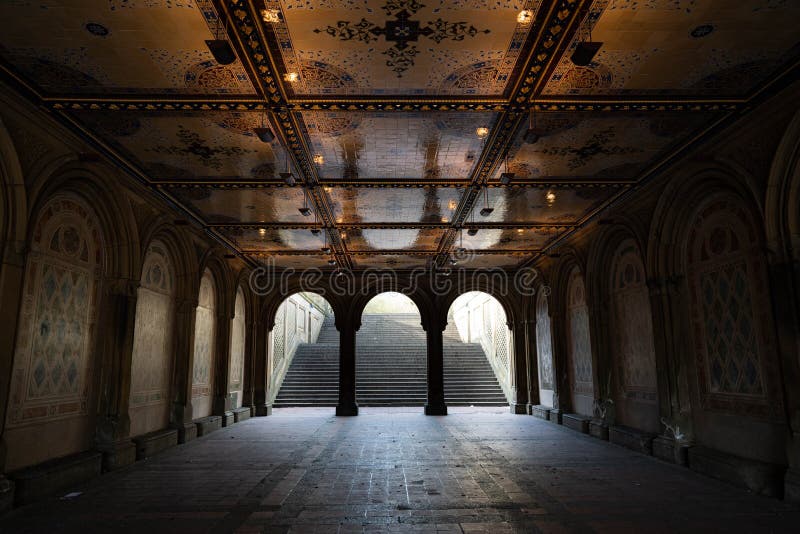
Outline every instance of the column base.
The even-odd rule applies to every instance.
[[[255,416],[259,417],[264,416],[268,416],[272,415],[272,404],[263,404],[261,405],[255,405]]]
[[[336,416],[358,416],[358,405],[354,403],[352,404],[341,404],[337,405],[336,410]]]
[[[533,415],[533,409],[535,405],[528,403],[526,406],[526,414],[529,415]]]
[[[132,464],[136,461],[136,446],[134,442],[128,439],[115,442],[98,444],[97,448],[102,454],[102,472],[112,471]]]
[[[197,437],[197,427],[194,422],[189,422],[178,424],[176,427],[178,431],[178,443],[180,444],[185,443],[191,441]]]
[[[442,404],[426,404],[424,408],[424,414],[428,416],[447,416],[447,407],[443,402]]]
[[[511,403],[509,404],[510,408],[510,412],[513,414],[521,414],[523,415],[528,414],[527,408],[527,404]]]

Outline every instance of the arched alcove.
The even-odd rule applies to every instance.
[[[246,339],[246,306],[244,292],[240,285],[237,290],[234,305],[234,316],[231,322],[229,373],[228,388],[231,399],[231,407],[235,409],[241,407],[243,390],[244,376],[245,343]]]
[[[567,370],[572,410],[576,413],[587,416],[592,416],[595,397],[589,319],[589,312],[583,275],[578,267],[574,266],[570,272],[567,286],[566,317],[567,349],[568,363]]]
[[[553,407],[555,388],[555,375],[553,355],[553,348],[552,331],[547,292],[541,290],[537,293],[535,310],[536,320],[536,343],[538,363],[538,370],[540,403],[545,406]]]
[[[192,397],[193,419],[205,417],[211,414],[213,398],[213,387],[216,353],[215,349],[216,341],[216,329],[217,283],[210,269],[206,269],[201,279],[198,296],[198,305],[196,309],[192,378]]]

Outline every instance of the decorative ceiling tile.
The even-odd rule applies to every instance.
[[[219,189],[204,187],[189,188],[177,187],[164,187],[179,200],[204,218],[208,224],[252,223],[314,223],[314,216],[305,217],[298,211],[303,205],[303,190],[298,187]]]
[[[511,228],[507,229],[485,228],[480,228],[477,234],[471,237],[467,231],[460,232],[455,242],[455,247],[462,247],[468,250],[494,250],[537,251],[543,249],[545,245],[559,234],[561,230],[549,228]]]
[[[376,229],[365,228],[361,229],[348,229],[346,233],[346,242],[349,251],[407,250],[426,251],[435,251],[439,242],[443,235],[443,229]]]
[[[335,219],[339,224],[385,223],[414,223],[418,222],[437,223],[447,223],[451,220],[463,192],[461,188],[437,187],[409,188],[366,188],[349,187],[345,188],[331,188],[329,194],[332,199]]]
[[[458,269],[513,269],[530,256],[522,254],[468,254],[458,256],[458,262],[455,268]]]
[[[488,206],[494,210],[489,216],[483,217],[478,213],[484,205],[481,197],[474,210],[474,216],[470,215],[465,224],[486,222],[565,224],[573,224],[580,221],[592,211],[614,196],[621,189],[617,187],[577,187],[548,189],[534,188],[488,188]],[[548,192],[553,194],[552,201],[548,200]]]
[[[234,242],[240,250],[252,252],[308,251],[319,252],[326,243],[321,232],[317,235],[313,234],[310,229],[299,229],[265,228],[261,229],[249,228],[219,228],[218,231]]]
[[[353,256],[355,269],[375,269],[398,270],[423,269],[427,267],[429,260],[434,256],[387,254],[370,254],[368,255],[361,254]]]

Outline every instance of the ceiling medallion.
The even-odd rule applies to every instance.
[[[399,78],[409,69],[414,66],[414,58],[420,52],[414,44],[423,36],[439,44],[444,40],[463,41],[466,36],[473,37],[480,33],[489,34],[490,30],[479,30],[466,22],[450,22],[439,18],[422,27],[419,20],[410,19],[425,5],[415,0],[390,0],[383,5],[383,9],[391,19],[385,21],[384,25],[380,26],[363,18],[358,22],[338,21],[336,25],[314,29],[315,33],[326,33],[333,37],[343,41],[360,41],[367,44],[382,36],[392,45],[381,54],[388,56],[386,64]]]

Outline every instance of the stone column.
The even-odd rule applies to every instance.
[[[139,281],[120,279],[105,282],[98,327],[100,352],[97,356],[96,367],[99,371],[99,391],[95,437],[95,445],[103,454],[103,470],[108,471],[134,463],[136,455],[135,445],[130,439],[130,424],[129,407],[132,365],[132,354]]]
[[[427,401],[424,410],[425,415],[447,415],[447,409],[444,394],[444,367],[443,344],[443,332],[446,327],[446,323],[443,324],[438,321],[430,321],[429,324],[424,325],[426,333],[427,345]]]
[[[538,360],[538,348],[536,342],[536,322],[535,318],[530,318],[525,321],[525,332],[527,372],[527,386],[529,397],[529,401],[527,407],[527,413],[531,416],[533,406],[541,404],[539,393]]]
[[[229,391],[230,352],[231,336],[231,328],[234,312],[230,309],[223,309],[218,311],[216,319],[216,326],[215,349],[216,357],[214,363],[215,372],[213,392],[212,415],[223,416],[223,427],[228,419],[232,420],[233,416],[231,397]],[[233,308],[229,304],[226,308]]]
[[[0,308],[0,514],[11,508],[14,498],[14,483],[4,476],[6,463],[7,445],[5,439],[5,428],[13,362],[13,357],[15,350],[15,338],[23,288],[26,253],[22,246],[13,246],[9,243],[5,243],[0,268],[0,300],[2,304]]]
[[[340,333],[340,340],[339,387],[339,398],[336,413],[337,416],[353,416],[358,415],[358,406],[356,400],[356,333],[360,326],[348,323],[341,323],[337,321],[337,329]]]
[[[269,388],[270,380],[269,371],[270,367],[269,363],[272,357],[273,345],[273,328],[267,329],[262,325],[258,325],[254,336],[255,342],[253,373],[253,392],[254,406],[253,408],[255,416],[268,416],[272,414],[272,405],[269,401],[269,397],[270,393]]]
[[[242,407],[251,407],[251,413],[254,405],[254,363],[255,346],[254,342],[255,334],[255,321],[248,312],[246,324],[245,348],[243,368],[242,403]]]
[[[528,394],[527,386],[528,382],[527,371],[526,338],[525,325],[523,321],[509,322],[508,326],[512,334],[512,352],[510,360],[511,370],[511,392],[510,407],[511,413],[518,414],[527,414]]]
[[[170,420],[171,426],[178,428],[180,444],[195,438],[197,430],[192,420],[193,415],[192,398],[192,382],[196,310],[198,303],[196,298],[179,302],[176,309],[176,325],[175,329],[176,341],[176,349],[173,381],[172,410]]]

